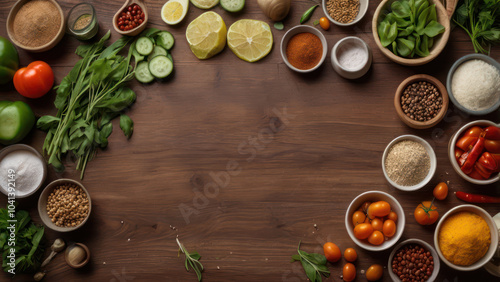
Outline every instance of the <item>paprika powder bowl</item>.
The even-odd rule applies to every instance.
[[[306,73],[311,72],[317,69],[321,66],[325,60],[328,50],[327,42],[325,36],[317,29],[311,26],[305,25],[299,25],[292,28],[286,32],[282,39],[281,44],[281,55],[286,65],[291,69],[297,72],[302,73]],[[289,61],[286,54],[287,46],[291,38],[300,33],[310,33],[316,35],[320,39],[322,46],[322,56],[319,62],[313,67],[309,69],[300,69],[293,66]]]
[[[472,122],[468,123],[459,129],[450,139],[448,149],[449,159],[451,163],[453,168],[462,178],[471,183],[481,185],[487,185],[496,182],[500,180],[500,173],[493,174],[489,179],[483,180],[478,180],[471,177],[465,174],[461,169],[455,157],[455,147],[458,140],[466,130],[474,126],[484,127],[491,126],[495,126],[500,127],[500,124],[495,124],[494,122],[486,120],[477,120]]]
[[[425,281],[430,282],[435,281],[439,272],[440,268],[440,261],[438,257],[438,253],[431,245],[424,241],[419,239],[409,239],[400,243],[395,247],[393,249],[389,257],[388,264],[387,268],[392,281],[401,281],[397,275],[392,271],[392,262],[394,257],[398,251],[408,245],[418,245],[430,252],[434,262],[433,269],[431,276]]]
[[[14,29],[14,21],[16,16],[19,11],[26,3],[30,2],[30,0],[19,0],[14,4],[9,13],[6,24],[7,32],[10,39],[15,45],[27,51],[34,52],[43,52],[47,51],[51,49],[58,44],[64,35],[65,27],[65,19],[64,14],[59,4],[54,0],[46,0],[51,2],[57,9],[57,10],[60,15],[60,26],[56,35],[47,43],[43,45],[34,47],[27,46],[21,43],[16,39]]]
[[[419,129],[425,129],[430,128],[438,124],[444,117],[447,111],[449,104],[449,99],[446,87],[437,79],[431,76],[424,74],[418,74],[409,77],[402,82],[399,86],[396,92],[394,99],[394,105],[397,113],[401,120],[407,125],[412,128]],[[442,107],[434,118],[426,121],[418,121],[414,120],[407,116],[402,108],[401,101],[401,97],[408,86],[414,83],[424,81],[422,82],[427,82],[435,86],[438,90],[441,95],[442,99]]]
[[[477,206],[468,204],[454,207],[442,216],[437,225],[434,234],[434,243],[437,252],[441,260],[447,265],[452,268],[456,270],[463,271],[472,271],[483,267],[486,263],[490,261],[495,253],[498,249],[498,245],[499,235],[497,227],[492,217],[483,209]],[[491,241],[489,248],[485,255],[480,259],[474,263],[468,266],[462,266],[454,264],[446,259],[442,253],[440,249],[438,236],[442,225],[450,216],[459,212],[471,212],[476,214],[480,216],[485,220],[488,225],[490,231]]]

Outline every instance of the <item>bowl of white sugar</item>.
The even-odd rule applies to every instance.
[[[452,102],[456,107],[465,112],[472,115],[485,115],[497,110],[500,106],[500,63],[487,55],[479,54],[471,54],[463,57],[456,61],[449,71],[447,78],[446,85],[449,97]]]
[[[372,54],[369,45],[359,37],[350,36],[344,38],[336,43],[332,49],[331,56],[331,62],[334,69],[341,76],[348,79],[356,79],[361,77],[368,72],[372,62]]]
[[[46,178],[47,172],[47,168],[46,163],[41,154],[32,147],[22,144],[15,144],[0,150],[0,191],[10,199],[21,198],[27,197],[35,193],[43,184]]]

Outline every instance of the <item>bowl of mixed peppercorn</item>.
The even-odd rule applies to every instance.
[[[420,282],[429,281],[435,281],[439,272],[440,267],[440,263],[438,255],[435,249],[431,245],[424,241],[419,239],[409,239],[402,242],[395,247],[391,253],[389,258],[388,265],[389,275],[393,281],[416,281]]]
[[[71,179],[59,179],[50,183],[43,191],[40,196],[38,203],[38,211],[43,223],[52,230],[60,232],[68,232],[73,231],[83,226],[88,219],[91,211],[91,199],[89,194],[82,184]]]
[[[416,129],[423,129],[430,128],[438,124],[444,117],[447,111],[449,104],[449,100],[447,91],[444,85],[438,80],[431,76],[423,74],[417,74],[406,79],[401,83],[396,91],[394,102],[395,108],[398,115],[405,124]]]

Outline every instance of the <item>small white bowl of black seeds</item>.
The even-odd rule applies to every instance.
[[[437,159],[434,150],[426,140],[414,135],[402,135],[391,141],[387,146],[383,154],[382,161],[382,167],[384,175],[388,182],[397,189],[404,191],[415,191],[425,186],[433,177],[436,171],[437,165]]]

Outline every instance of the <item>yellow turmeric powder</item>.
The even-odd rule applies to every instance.
[[[439,232],[438,237],[439,248],[446,259],[455,265],[466,266],[473,264],[484,256],[488,250],[491,242],[491,238],[489,226],[482,217],[472,212],[459,212],[452,215],[445,220],[442,225]]]

